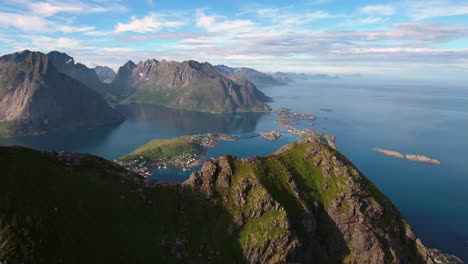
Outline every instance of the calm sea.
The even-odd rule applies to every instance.
[[[456,255],[468,262],[468,142],[466,138],[468,131],[468,89],[426,85],[378,84],[352,84],[341,81],[325,82],[301,82],[283,86],[263,88],[264,92],[275,100],[271,105],[275,108],[286,107],[298,112],[313,114],[318,117],[313,128],[308,121],[299,125],[337,136],[338,149],[343,153],[394,202],[427,246],[439,248]],[[39,149],[85,152],[113,159],[128,153],[151,139],[173,137],[186,134],[209,133],[227,133],[243,136],[238,142],[223,142],[207,152],[207,157],[229,154],[244,157],[256,155],[266,155],[273,152],[283,145],[294,141],[296,137],[287,135],[272,143],[260,137],[252,137],[256,132],[282,128],[275,124],[275,113],[210,114],[173,110],[160,107],[133,105],[118,108],[128,117],[127,121],[119,125],[89,129],[82,129],[31,137],[21,137],[9,139],[0,139],[0,145],[21,145]],[[444,165],[438,166],[391,158],[371,150],[374,146],[407,153],[422,154],[441,161]],[[154,178],[166,181],[183,181],[189,173],[168,169],[156,171]]]

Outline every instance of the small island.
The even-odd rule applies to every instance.
[[[293,125],[295,125],[298,120],[305,120],[312,121],[318,119],[314,115],[297,113],[295,112],[291,112],[291,110],[286,108],[281,108],[277,110],[275,110],[275,111],[278,117],[276,121],[278,124],[284,127],[289,130],[290,129],[291,129]]]
[[[113,161],[127,169],[143,176],[148,177],[152,175],[155,169],[165,169],[169,167],[173,167],[184,170],[198,166],[201,164],[203,156],[207,149],[215,147],[220,141],[236,141],[237,137],[225,134],[203,134],[199,135],[189,135],[176,138],[162,139],[156,139],[149,142],[127,155]]]
[[[275,110],[275,111],[279,117],[277,122],[281,124],[279,121],[280,120],[283,122],[288,121],[292,123],[297,120],[315,120],[318,118],[314,116],[315,115],[296,113],[297,112],[291,112],[291,109],[285,108],[281,108],[277,110]]]
[[[375,147],[377,148],[373,148],[372,150],[382,153],[385,155],[396,158],[404,159],[405,157],[405,155],[399,152],[390,150],[387,150],[379,148]]]
[[[326,144],[335,149],[337,149],[336,142],[336,137],[320,133],[314,130],[308,129],[298,129],[292,126],[296,124],[296,120],[315,120],[318,118],[309,114],[293,113],[290,109],[284,108],[279,109],[275,111],[279,117],[276,122],[287,130],[288,133],[301,136],[301,140],[312,141],[317,141]]]
[[[284,132],[278,131],[271,131],[269,132],[259,132],[259,135],[270,141],[275,141],[280,138],[283,133]]]
[[[441,165],[442,164],[440,161],[433,159],[430,158],[426,156],[410,154],[407,154],[405,155],[406,159],[419,162],[428,163],[437,165]]]
[[[378,148],[373,148],[372,150],[382,153],[385,155],[396,158],[404,159],[423,163],[427,163],[436,165],[440,165],[442,164],[439,160],[432,159],[426,156],[421,155],[407,154],[403,154],[399,152],[391,150],[389,150]]]

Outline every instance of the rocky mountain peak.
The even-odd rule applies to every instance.
[[[210,64],[205,62],[201,63],[193,60],[180,62],[164,60],[148,60],[135,65],[129,62],[120,68],[112,84],[112,89],[121,97],[125,97],[124,102],[165,105],[169,107],[189,110],[215,112],[256,111],[269,111],[270,109],[265,103],[269,99],[251,83],[244,80],[237,82],[222,75]]]
[[[73,67],[75,64],[74,58],[63,52],[56,51],[52,51],[47,54],[51,61],[57,68],[61,68],[64,67],[69,69],[73,68]]]
[[[105,94],[106,86],[99,79],[94,69],[89,69],[86,65],[79,63],[75,63],[74,58],[65,53],[60,52],[56,51],[52,51],[47,54],[51,62],[58,71],[76,80],[81,82],[90,88],[102,94]]]
[[[113,79],[114,79],[116,74],[112,68],[105,66],[96,66],[94,69],[97,75],[101,82],[107,83],[111,83]]]
[[[120,68],[124,67],[124,68],[132,70],[132,69],[136,67],[136,64],[132,61],[130,60],[128,61]]]
[[[57,70],[51,58],[57,58],[64,55],[56,52],[51,56],[38,52],[29,52],[24,52],[11,54],[0,58],[0,122],[7,122],[8,126],[0,126],[0,136],[23,135],[42,133],[64,128],[86,126],[93,126],[119,122],[123,121],[123,116],[105,102],[104,98],[80,82]]]
[[[48,56],[40,52],[34,52],[27,50],[15,53],[7,55],[0,57],[0,61],[7,62],[17,63],[25,70],[34,74],[46,74],[47,71],[52,70],[56,71],[54,67],[49,65],[49,60]]]

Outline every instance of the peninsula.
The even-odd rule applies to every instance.
[[[153,140],[140,147],[128,155],[122,157],[114,161],[118,164],[133,172],[137,173],[143,176],[148,177],[152,175],[155,169],[164,169],[168,167],[173,167],[184,170],[195,167],[200,165],[203,159],[204,154],[207,149],[215,147],[220,141],[237,141],[236,137],[225,134],[203,134],[199,135],[189,135],[176,138],[160,139]]]

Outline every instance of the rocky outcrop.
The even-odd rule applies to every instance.
[[[119,122],[123,121],[123,116],[114,109],[109,106],[101,96],[81,83],[57,71],[47,55],[37,52],[25,51],[4,56],[0,58],[0,134],[4,136],[23,135],[42,133],[60,129],[87,126],[94,126]],[[2,123],[7,125],[1,126]]]
[[[249,263],[420,263],[433,263],[428,250],[423,245],[392,203],[381,193],[344,158],[333,149],[314,141],[289,145],[267,158],[238,159],[227,156],[207,161],[200,172],[194,173],[185,183],[196,191],[206,194],[208,199],[216,203],[221,203],[232,212],[239,235],[244,256]]]
[[[271,110],[266,104],[270,99],[257,89],[251,82],[244,80],[238,83],[221,75],[210,63],[201,63],[194,61],[187,61],[181,62],[148,60],[137,64],[130,61],[120,68],[112,84],[112,91],[124,99],[123,103],[137,103],[161,105],[173,108],[207,112],[235,112],[258,111],[267,111]]]
[[[96,66],[94,69],[100,81],[104,83],[111,83],[115,77],[116,74],[113,69],[110,68],[106,66]]]
[[[229,67],[225,65],[216,65],[215,68],[217,71],[226,77],[236,81],[248,80],[254,84],[258,87],[261,86],[265,86],[282,85],[286,84],[286,82],[276,79],[269,75],[251,68],[247,68],[243,67],[239,68],[235,68]]]

